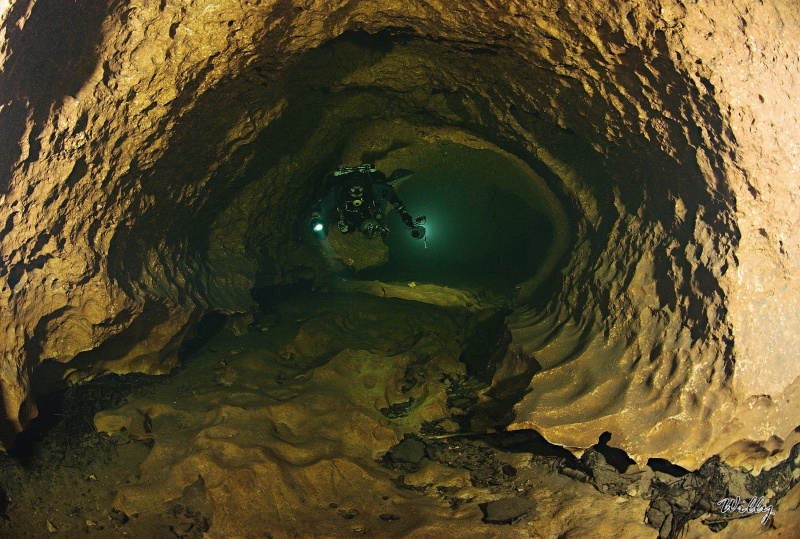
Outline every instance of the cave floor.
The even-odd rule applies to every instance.
[[[495,411],[482,383],[468,376],[461,360],[463,329],[475,315],[474,308],[435,305],[358,293],[319,293],[293,297],[254,317],[235,318],[184,361],[184,367],[168,376],[146,379],[126,388],[126,398],[93,416],[95,431],[76,437],[54,427],[26,463],[0,455],[0,484],[5,490],[1,537],[277,537],[656,537],[659,533],[645,523],[652,478],[675,482],[675,478],[634,467],[616,474],[605,465],[606,482],[590,481],[577,458],[530,432],[491,434],[486,422]],[[710,529],[693,520],[687,529],[689,537],[710,536]],[[744,524],[756,532],[762,529],[753,517]]]

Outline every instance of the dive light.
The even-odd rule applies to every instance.
[[[321,218],[319,217],[313,217],[310,222],[311,229],[315,232],[319,233],[324,231],[324,224]]]
[[[420,226],[426,222],[426,217],[425,215],[415,218],[414,225],[410,227],[412,238],[417,239],[423,239],[426,233],[426,229],[422,226]]]

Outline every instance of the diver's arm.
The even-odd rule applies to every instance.
[[[404,205],[399,197],[396,192],[392,188],[391,195],[389,201],[392,206],[399,214],[404,224],[408,227],[413,227],[414,223],[412,217],[407,211]]]
[[[321,218],[328,214],[336,205],[336,194],[334,189],[331,189],[326,195],[317,201],[312,207],[312,211],[316,216]]]
[[[368,176],[370,180],[373,184],[387,184],[387,177],[381,170],[375,170],[368,172]]]
[[[316,202],[311,209],[312,211],[310,216],[309,225],[314,232],[325,232],[326,228],[325,223],[326,218],[329,214],[336,204],[336,194],[334,189],[332,189],[322,198],[316,201]]]

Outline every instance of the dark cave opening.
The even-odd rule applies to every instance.
[[[527,171],[501,154],[486,149],[475,149],[455,143],[446,143],[426,150],[413,158],[422,168],[396,188],[401,198],[414,215],[426,215],[425,238],[415,239],[405,228],[396,212],[390,213],[388,225],[392,232],[384,239],[389,248],[388,261],[385,265],[358,273],[358,278],[397,281],[423,281],[442,285],[508,290],[537,273],[555,246],[555,228],[565,224],[555,222],[548,213],[537,190],[545,188],[542,182],[531,182],[532,171]]]
[[[552,299],[557,283],[546,294],[541,291],[544,279],[569,262],[569,250],[581,212],[561,184],[562,178],[503,126],[490,117],[494,98],[470,81],[471,55],[456,43],[432,40],[389,29],[373,34],[350,31],[299,56],[279,73],[257,63],[210,88],[191,110],[182,113],[169,146],[159,159],[136,173],[142,176],[143,191],[154,200],[141,209],[131,206],[131,225],[117,228],[109,254],[109,272],[130,294],[161,294],[171,281],[186,282],[179,293],[213,309],[243,310],[249,297],[248,290],[315,278],[325,261],[311,262],[305,253],[309,246],[301,233],[310,204],[318,196],[324,174],[349,154],[353,166],[353,150],[363,159],[410,168],[418,173],[397,189],[414,215],[427,215],[427,245],[410,237],[395,213],[388,216],[389,263],[379,268],[358,272],[356,278],[422,282],[508,292],[531,278],[543,301]],[[543,134],[549,145],[574,154],[578,174],[595,181],[598,157],[570,131],[546,122],[543,115],[522,114],[531,107],[516,104],[517,98],[498,73],[479,85],[496,85],[514,119]],[[248,144],[219,144],[219,133],[235,131],[237,118],[260,114],[280,106],[280,114],[254,132]],[[398,122],[423,130],[448,129],[484,141],[485,147],[473,147],[416,140],[405,128],[392,131]],[[432,80],[432,87],[423,92],[392,87],[397,81],[381,79],[383,69],[406,69],[409,75]],[[499,73],[522,70],[519,57],[501,56],[494,61]],[[408,65],[408,58],[448,58],[448,72],[437,72],[446,66]],[[381,121],[389,127],[369,138],[361,135]],[[372,70],[377,73],[373,81],[350,80],[354,75]],[[536,194],[547,189],[547,198]]]

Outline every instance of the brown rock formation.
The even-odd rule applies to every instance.
[[[27,0],[0,6],[0,216],[3,439],[5,444],[36,415],[35,396],[50,387],[42,375],[44,363],[77,380],[104,371],[165,372],[175,365],[177,344],[203,310],[247,311],[251,287],[315,278],[323,264],[298,231],[325,172],[341,162],[369,158],[388,168],[398,147],[425,137],[426,129],[449,129],[457,137],[483,140],[518,157],[540,175],[559,198],[570,220],[570,252],[545,284],[521,286],[518,310],[511,316],[514,342],[541,365],[511,427],[535,427],[554,442],[586,447],[606,429],[637,459],[660,455],[690,467],[739,440],[784,436],[797,424],[800,365],[794,359],[800,319],[797,206],[800,158],[796,141],[798,114],[791,101],[798,70],[798,13],[784,2],[579,2],[429,3],[220,1],[111,2]]]

